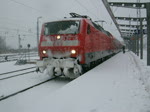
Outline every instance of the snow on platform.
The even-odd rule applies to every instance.
[[[126,52],[125,54],[121,53],[118,54],[113,57],[82,76],[72,81],[58,90],[52,93],[41,97],[36,95],[37,100],[31,100],[34,98],[28,98],[28,105],[30,104],[30,106],[26,106],[27,107],[20,111],[25,112],[150,112],[150,68],[145,65],[139,60],[137,56],[130,52]],[[11,103],[6,100],[4,102],[0,102],[0,110],[4,112],[17,112],[17,108],[21,106],[17,98],[13,98],[16,100]],[[11,104],[10,108],[7,104]],[[30,96],[29,94],[26,95]]]

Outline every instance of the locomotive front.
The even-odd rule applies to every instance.
[[[43,72],[46,68],[47,73],[51,76],[57,76],[64,75],[67,77],[71,78],[75,78],[81,75],[82,73],[82,68],[80,64],[81,60],[81,53],[82,49],[80,44],[81,39],[80,38],[80,20],[64,20],[62,21],[57,21],[45,23],[42,28],[42,29],[39,46],[39,51],[40,59],[41,60],[37,61],[37,70],[40,70],[38,71]]]

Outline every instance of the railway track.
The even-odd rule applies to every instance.
[[[0,97],[0,101],[2,101],[12,97],[19,94],[20,93],[26,92],[27,91],[31,89],[41,85],[52,80],[56,78],[57,77],[53,77],[55,78],[47,79],[36,84],[34,84],[30,86],[26,87],[22,89],[22,87],[20,90],[16,90],[16,93],[15,91],[6,95],[3,95],[3,93]],[[29,67],[31,68],[27,68],[13,71],[5,73],[1,73],[0,76],[5,76],[7,74],[16,73],[21,71],[30,70],[28,69],[32,70],[30,69],[35,69],[35,67]],[[22,75],[24,75],[30,73],[35,72],[35,70],[30,71],[26,72],[11,76],[2,78],[3,79],[0,79],[1,80],[10,79],[8,78],[16,77]]]
[[[7,61],[5,60],[1,60],[0,63],[8,62],[13,61],[17,61],[17,59],[12,59],[8,60]]]
[[[6,55],[0,56],[0,63],[2,63],[12,61],[16,61],[19,57],[20,56],[16,54],[14,55]]]
[[[26,68],[12,71],[3,73],[0,74],[0,82],[1,80],[4,84],[5,82],[6,78],[7,79],[10,79],[11,82],[11,79],[9,78],[14,78],[15,80],[15,77],[20,76],[27,74],[29,74],[33,72],[35,72],[35,68],[37,67],[28,67],[30,68]],[[30,85],[26,87],[23,87],[23,86],[19,89],[11,93],[4,95],[6,94],[1,94],[0,97],[0,101],[1,101],[14,96],[20,93],[22,93],[28,90],[43,84],[49,81],[54,79],[56,77],[49,79],[42,80],[44,81],[39,81],[38,83]],[[7,83],[9,80],[6,81]],[[20,84],[19,81],[18,84]],[[33,68],[34,70],[32,70]]]
[[[4,77],[0,78],[0,81],[3,80],[15,77],[27,74],[37,71],[35,69],[37,67],[31,67],[29,68],[21,69],[13,71],[2,73],[1,72],[0,76],[4,76]],[[12,73],[17,73],[18,72],[22,72],[21,73],[15,75]],[[30,69],[34,69],[34,70],[30,70]],[[27,72],[23,72],[21,71],[25,71]],[[10,75],[9,76],[5,76],[6,75]],[[28,71],[29,70],[31,71]]]
[[[28,90],[43,84],[56,78],[57,77],[53,78],[52,78],[41,82],[28,87],[13,93],[9,95],[5,96],[4,95],[0,96],[0,101],[7,99],[16,95],[20,93],[22,93]]]
[[[6,55],[0,56],[0,63],[8,62],[11,61],[15,61],[21,58],[25,59],[29,57],[29,54],[19,54],[21,55],[17,54],[13,54],[15,55]],[[37,53],[30,53],[30,57],[34,57],[37,56]]]

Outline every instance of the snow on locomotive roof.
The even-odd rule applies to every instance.
[[[56,22],[56,21],[69,21],[69,20],[72,20],[72,21],[80,21],[80,20],[85,19],[85,18],[63,18],[63,19],[59,19],[57,20],[56,19],[51,21],[48,21],[44,23],[49,23],[49,22]],[[86,18],[87,19],[87,18]]]
[[[65,19],[61,19],[64,20],[80,20],[84,18],[63,18]]]

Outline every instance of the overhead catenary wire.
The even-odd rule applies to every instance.
[[[0,23],[1,25],[0,26],[1,32],[9,32],[7,31],[12,32],[27,33],[33,33],[31,34],[36,33],[36,29],[26,26],[22,26],[22,24],[20,24],[25,22],[24,20],[24,22],[20,22],[20,18],[18,19],[14,19],[7,17],[0,17],[0,21],[3,21]],[[12,2],[18,3],[27,7],[28,6],[22,3],[20,3],[14,0],[8,0],[10,1],[14,1]],[[29,30],[33,31],[31,32],[27,31]],[[33,7],[32,9],[34,9]],[[38,9],[37,11],[39,11]],[[29,9],[29,6],[28,7]]]
[[[101,19],[97,16],[98,14],[98,10],[99,10],[95,3],[96,2],[93,2],[89,0],[88,1],[88,6],[90,6],[90,3],[93,7],[94,8],[89,11],[92,11],[93,9],[97,11],[97,14],[93,13],[95,15],[96,19],[100,20]]]
[[[22,25],[18,22],[6,21],[2,21],[0,18],[1,23],[0,21],[0,28],[4,26],[5,24],[5,26],[9,26],[12,27],[13,26],[14,27],[15,25],[15,29],[17,27],[24,29],[22,28],[27,29],[28,26],[22,26],[24,25],[20,26]],[[30,30],[31,28],[32,27],[29,28]],[[34,28],[32,28],[32,29],[33,29]]]
[[[24,6],[34,10],[38,12],[39,12],[41,11],[37,9],[25,4],[14,0],[9,0],[11,1]]]
[[[98,6],[97,5],[100,5],[100,2],[96,0],[94,0],[97,1],[97,3],[94,2],[90,0],[89,1],[93,6],[96,9],[97,12],[97,15],[96,18],[98,19],[96,21],[100,21],[96,23],[100,25],[99,22],[101,22],[101,25],[103,27],[103,22],[108,23],[106,21],[103,20],[101,18],[97,17],[99,15],[100,16],[99,10],[100,10],[100,7]],[[97,4],[97,5],[96,5]]]
[[[88,12],[97,18],[98,18],[97,15],[96,15],[92,12],[89,10],[87,10],[89,9],[85,7],[82,3],[77,0],[74,1],[77,2],[80,6],[86,10],[86,12]]]
[[[32,29],[30,30],[31,29],[26,29],[16,28],[2,27],[0,27],[0,31],[4,33],[7,33],[8,32],[16,34],[21,33],[32,34],[33,35],[34,34],[35,36],[36,32],[35,33]]]
[[[40,15],[47,17],[45,16],[49,17],[47,15],[43,15],[44,13],[40,10],[36,8],[32,7],[21,2],[19,2],[15,0],[9,0],[11,1],[24,6],[25,7],[29,8],[39,13],[40,13]],[[59,18],[55,16],[58,20]],[[37,18],[39,16],[38,14]]]

